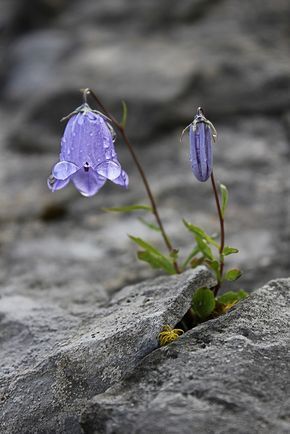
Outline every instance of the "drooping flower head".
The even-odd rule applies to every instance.
[[[114,140],[115,134],[107,118],[99,112],[92,110],[86,102],[82,106],[77,109],[70,115],[62,138],[59,162],[53,166],[51,175],[48,179],[48,186],[53,192],[63,188],[71,181],[80,193],[87,197],[92,196],[98,192],[108,179],[117,184],[127,188],[128,184],[128,176],[125,171],[121,168],[114,146]]]
[[[213,164],[212,141],[216,139],[217,135],[214,127],[205,117],[201,108],[199,107],[192,123],[183,130],[182,136],[188,128],[189,130],[190,154],[190,158],[192,165],[192,170],[194,174],[199,181],[204,182],[210,177],[213,168]]]

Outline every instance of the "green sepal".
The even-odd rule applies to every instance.
[[[128,206],[117,207],[107,208],[103,208],[104,211],[111,212],[125,212],[123,213],[138,211],[142,210],[144,211],[148,211],[152,212],[152,208],[150,206],[146,205],[126,205]]]
[[[215,298],[213,292],[208,288],[200,288],[193,294],[192,301],[192,308],[194,312],[201,320],[205,320],[211,315],[215,308],[216,303]]]
[[[230,281],[234,281],[238,279],[242,274],[242,272],[238,269],[231,269],[227,271],[224,277],[224,280]]]
[[[191,232],[196,236],[201,237],[199,238],[204,238],[208,243],[213,245],[214,246],[218,249],[219,249],[219,244],[210,236],[202,229],[188,222],[184,219],[183,218],[183,222],[187,229]]]
[[[226,256],[237,253],[239,253],[239,250],[236,248],[228,246],[225,246],[223,250],[223,255]]]
[[[227,188],[224,184],[220,184],[221,198],[222,199],[221,202],[222,202],[221,207],[222,216],[224,217],[228,202],[228,197],[229,197],[228,193],[228,189]]]

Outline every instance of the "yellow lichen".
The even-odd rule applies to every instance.
[[[235,301],[234,301],[231,303],[226,304],[222,306],[222,314],[223,314],[227,313],[229,309],[230,309],[235,305],[237,304],[238,300],[237,300]]]
[[[172,342],[180,337],[184,332],[182,329],[172,329],[169,325],[165,325],[162,330],[159,334],[159,342],[160,346],[164,346]]]

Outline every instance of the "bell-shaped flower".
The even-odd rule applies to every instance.
[[[61,143],[60,161],[53,166],[51,175],[48,179],[48,186],[53,192],[63,188],[71,181],[80,193],[87,197],[92,196],[98,192],[108,179],[121,186],[127,188],[128,184],[128,175],[122,168],[118,160],[114,145],[114,132],[106,117],[100,113],[93,110],[85,103],[70,115]]]
[[[205,117],[201,108],[198,108],[197,113],[192,123],[183,130],[182,136],[188,128],[189,130],[190,154],[190,158],[192,165],[192,170],[197,179],[202,182],[206,182],[211,175],[213,167],[213,161],[212,142],[217,136],[215,128]]]

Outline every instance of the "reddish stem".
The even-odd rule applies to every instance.
[[[165,230],[161,219],[158,210],[157,205],[148,181],[144,171],[132,145],[130,142],[125,130],[124,126],[119,122],[116,119],[105,107],[95,93],[91,89],[87,89],[83,92],[92,96],[103,112],[111,121],[114,125],[119,131],[125,142],[133,160],[138,170],[142,180],[150,202],[151,203],[152,211],[154,215],[156,220],[165,244],[170,254],[174,254],[175,250]],[[182,273],[176,260],[173,260],[173,265],[177,274]]]
[[[223,253],[225,241],[224,220],[222,212],[218,193],[214,176],[213,172],[212,171],[211,177],[211,181],[214,194],[219,218],[220,226],[220,246],[219,250],[220,254],[220,276],[219,280],[217,284],[214,288],[214,295],[216,296],[220,288],[221,283],[223,275],[224,264]]]

